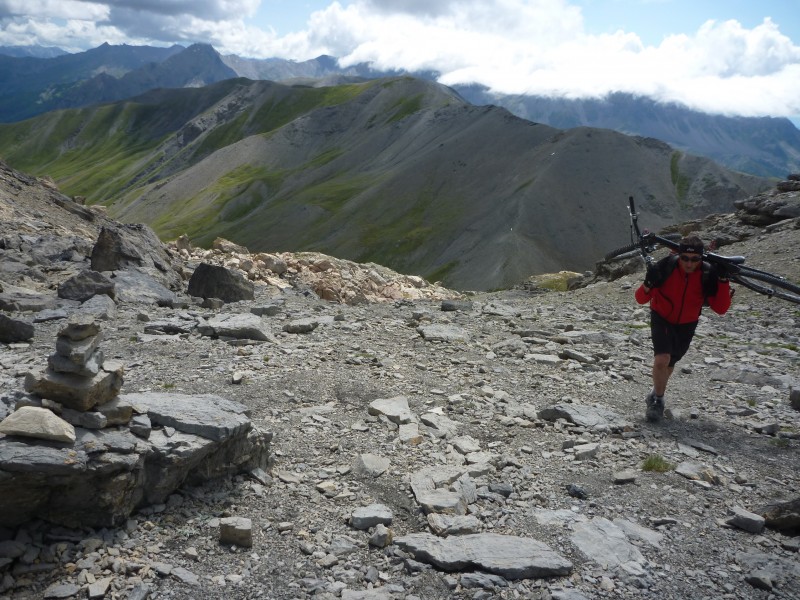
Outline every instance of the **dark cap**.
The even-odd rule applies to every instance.
[[[704,246],[702,241],[691,243],[684,240],[679,243],[679,253],[693,253],[702,254],[704,250]]]

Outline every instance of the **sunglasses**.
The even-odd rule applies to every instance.
[[[679,257],[681,261],[689,263],[697,263],[701,261],[701,257],[697,256],[680,255]]]

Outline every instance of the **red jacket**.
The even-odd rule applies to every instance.
[[[728,281],[719,281],[716,295],[704,298],[702,286],[702,269],[698,268],[691,274],[686,274],[678,264],[660,287],[651,289],[647,292],[642,284],[635,292],[635,298],[640,305],[649,302],[652,309],[670,323],[677,324],[696,322],[699,318],[703,305],[706,300],[713,311],[721,315],[727,312],[731,304],[730,286]]]

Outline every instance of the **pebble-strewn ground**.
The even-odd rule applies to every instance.
[[[23,553],[0,562],[0,598],[359,598],[800,598],[800,538],[768,528],[756,533],[729,524],[736,508],[755,513],[766,503],[800,498],[800,412],[789,405],[790,387],[800,383],[800,306],[738,290],[728,316],[704,316],[693,347],[676,372],[666,395],[671,418],[657,424],[645,422],[643,398],[651,386],[648,312],[632,300],[638,274],[570,292],[531,293],[515,291],[470,296],[453,311],[443,311],[440,300],[399,301],[348,306],[270,287],[259,287],[255,301],[225,305],[220,312],[249,313],[253,306],[279,302],[278,314],[262,317],[270,342],[229,342],[192,333],[172,335],[157,334],[152,324],[172,320],[194,324],[217,312],[195,306],[179,309],[121,303],[115,319],[103,323],[105,357],[125,363],[124,394],[146,390],[217,394],[249,406],[253,421],[275,432],[273,469],[177,491],[165,505],[144,507],[119,529],[75,531],[33,523],[15,530],[0,529],[0,554],[18,541]],[[389,508],[394,539],[431,529],[410,484],[425,469],[445,470],[475,462],[493,467],[466,479],[470,531],[539,539],[574,565],[569,576],[515,579],[464,569],[448,573],[392,544],[370,545],[374,530],[359,530],[349,523],[355,510],[377,503]],[[4,392],[21,389],[24,372],[45,363],[61,323],[38,323],[33,344],[0,346],[0,379]],[[778,257],[782,273],[797,280],[800,271],[798,229],[785,229],[725,249],[726,253],[746,253],[751,264],[769,268],[771,257]],[[623,426],[593,428],[541,417],[546,408],[561,404],[609,410]],[[231,516],[252,519],[253,548],[219,544],[219,520]],[[405,397],[418,434],[369,409],[374,400]],[[360,464],[367,453],[390,461],[379,476],[364,475]],[[311,333],[286,333],[283,326],[303,318],[319,323]],[[664,472],[642,470],[646,459],[656,456],[671,464]],[[455,422],[450,433],[428,425],[432,413]]]

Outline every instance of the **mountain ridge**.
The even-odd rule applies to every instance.
[[[563,269],[586,270],[608,249],[608,240],[626,236],[628,220],[622,205],[630,194],[638,196],[641,209],[654,227],[730,209],[733,201],[772,186],[768,180],[727,171],[709,160],[679,152],[654,139],[630,137],[608,130],[581,128],[564,131],[518,118],[501,107],[471,105],[450,88],[425,80],[403,77],[330,87],[314,88],[243,79],[228,80],[198,89],[156,90],[128,101],[51,113],[21,123],[0,126],[0,151],[14,167],[53,177],[66,192],[109,205],[110,214],[126,221],[149,223],[165,240],[187,233],[194,243],[207,247],[218,235],[257,250],[319,251],[360,262],[374,262],[463,289],[508,287],[532,274]]]
[[[103,45],[87,52],[48,59],[16,58],[0,55],[0,102],[0,122],[15,122],[56,108],[78,107],[100,102],[117,101],[143,93],[153,87],[181,87],[212,83],[228,77],[244,77],[315,86],[332,85],[391,76],[410,75],[420,79],[436,80],[439,74],[431,71],[410,73],[396,70],[376,70],[369,63],[340,67],[335,56],[324,55],[305,61],[278,59],[249,59],[232,55],[222,56],[209,45],[196,44],[187,49],[176,45],[169,49]],[[732,169],[768,177],[781,178],[800,169],[800,131],[786,118],[728,117],[697,112],[682,106],[624,94],[612,94],[600,100],[575,100],[493,94],[480,85],[457,85],[452,88],[474,104],[493,104],[505,107],[517,116],[561,128],[584,126],[613,129],[622,133],[660,139],[684,151],[709,157]],[[163,69],[157,66],[183,52],[188,54],[180,66],[175,63]],[[198,63],[190,66],[192,54]]]

